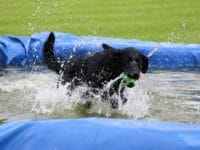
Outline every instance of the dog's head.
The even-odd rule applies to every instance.
[[[116,61],[120,63],[120,68],[121,74],[122,72],[125,74],[129,77],[135,80],[138,80],[140,76],[140,72],[145,73],[147,72],[148,66],[148,57],[147,57],[140,52],[134,48],[117,49],[113,48],[110,46],[106,44],[102,44],[102,48],[103,47],[105,52],[108,53],[112,53],[115,58]],[[118,69],[120,69],[119,68],[115,68]]]

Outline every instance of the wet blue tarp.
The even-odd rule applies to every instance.
[[[74,119],[37,121],[35,120],[18,121],[5,124],[0,126],[0,146],[1,150],[130,150],[145,150],[149,149],[156,150],[180,150],[193,149],[200,150],[200,126],[176,123],[167,123],[151,121],[139,121],[116,119],[84,118],[86,119]]]
[[[134,47],[136,48],[146,55],[148,55],[152,52],[154,52],[150,58],[149,56],[150,64],[150,69],[188,69],[200,70],[200,44],[185,44],[163,43],[159,43],[147,41],[132,40],[124,39],[118,39],[102,37],[88,36],[76,36],[72,34],[68,33],[56,33],[55,52],[56,56],[62,59],[67,59],[71,56],[77,56],[84,55],[89,52],[100,51],[102,50],[101,44],[106,43],[116,48]],[[13,65],[21,65],[40,64],[42,56],[42,47],[48,36],[50,32],[43,32],[34,34],[30,37],[16,36],[0,36],[0,66]]]
[[[68,149],[79,150],[85,149],[90,150],[96,149],[97,150],[107,149],[111,150],[134,149],[152,149],[156,150],[183,149],[200,149],[200,126],[187,124],[159,122],[138,121],[118,119],[85,118],[87,119],[44,120],[42,121],[37,120],[15,121],[16,122],[7,123],[0,126],[0,149],[5,150],[17,149],[24,150],[46,150],[53,149],[64,150]],[[134,47],[138,49],[146,55],[150,55],[150,69],[189,69],[187,68],[198,70],[200,69],[200,44],[184,44],[162,43],[134,40],[106,38],[104,37],[78,36],[66,33],[56,33],[55,52],[56,56],[62,59],[67,59],[72,56],[78,56],[87,54],[89,52],[102,51],[101,44],[106,43],[117,48]],[[25,66],[32,64],[40,64],[42,56],[42,47],[50,32],[36,33],[30,37],[18,36],[4,36],[0,37],[0,66],[15,65]]]

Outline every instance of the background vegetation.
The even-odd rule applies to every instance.
[[[177,42],[200,43],[200,0],[19,0],[21,1],[13,0],[0,0],[0,35],[30,35],[36,32],[47,31],[69,32],[78,35],[92,35],[113,37],[146,40],[168,42]]]

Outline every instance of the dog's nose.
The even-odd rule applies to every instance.
[[[132,74],[128,74],[128,77],[136,80],[139,79],[139,74],[138,73],[134,73]]]

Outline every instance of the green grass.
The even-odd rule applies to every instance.
[[[36,32],[47,31],[69,32],[78,35],[92,35],[113,37],[146,40],[168,42],[177,42],[200,43],[200,0],[104,0],[38,0],[19,0],[21,1],[13,0],[0,0],[0,35],[30,35]]]

